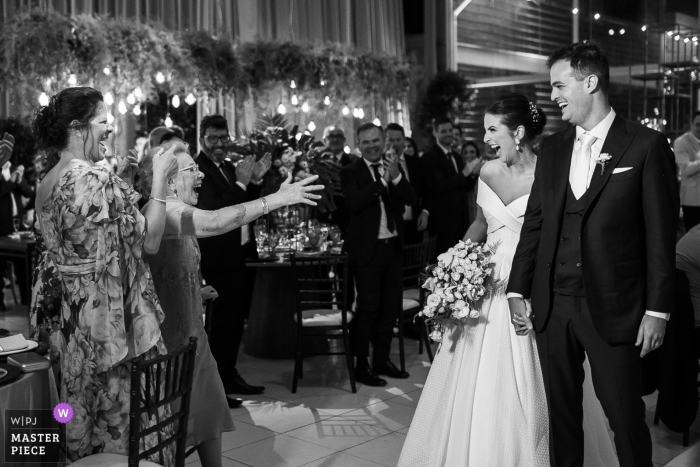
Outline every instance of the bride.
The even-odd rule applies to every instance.
[[[484,299],[478,324],[448,328],[431,368],[398,463],[399,467],[470,466],[548,467],[550,463],[548,410],[534,333],[518,335],[510,321],[509,307],[504,293]],[[497,246],[496,253],[492,256],[494,279],[508,279],[535,173],[536,157],[531,144],[542,133],[546,120],[545,113],[521,94],[509,94],[500,98],[487,109],[484,119],[485,140],[496,152],[498,159],[485,163],[478,182],[477,217],[464,238]],[[584,384],[584,403],[586,443],[586,467],[618,465],[602,410],[593,390],[589,377]]]

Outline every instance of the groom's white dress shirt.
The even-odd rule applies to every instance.
[[[572,187],[579,185],[583,185],[584,181],[576,177],[585,177],[585,186],[588,190],[595,170],[597,165],[596,161],[602,150],[605,140],[614,120],[616,115],[615,111],[611,108],[609,114],[591,130],[587,131],[576,125],[576,139],[572,156],[569,180]],[[586,160],[579,160],[587,155],[581,149],[581,137],[585,132],[597,138],[590,147],[590,155],[588,163],[588,170],[580,170],[579,164],[585,165]],[[647,310],[645,314],[655,317],[669,320],[670,314]],[[522,294],[514,293],[508,293],[506,298],[523,298]]]

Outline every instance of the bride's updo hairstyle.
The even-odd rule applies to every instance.
[[[523,95],[514,93],[501,96],[487,108],[486,113],[500,118],[501,122],[511,131],[516,131],[519,126],[523,126],[525,130],[525,139],[532,142],[540,135],[541,135],[546,124],[546,116],[543,110],[530,101]]]
[[[36,112],[32,127],[40,148],[45,150],[47,154],[47,164],[46,171],[50,170],[58,161],[60,152],[67,147],[69,140],[69,129],[85,128],[97,113],[99,105],[103,102],[103,96],[101,92],[91,87],[70,87],[63,90],[51,97],[48,105],[40,107]]]

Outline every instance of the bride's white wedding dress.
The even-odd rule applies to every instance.
[[[508,304],[503,293],[484,300],[478,323],[446,331],[441,345],[432,365],[398,463],[399,467],[469,466],[474,467],[549,467],[549,434],[548,411],[534,333],[523,336],[516,335],[510,320]],[[477,203],[482,209],[488,225],[486,244],[499,244],[493,258],[495,279],[508,279],[527,204],[528,194],[505,206],[497,194],[479,178]],[[584,386],[584,430],[586,434],[586,467],[618,465],[603,413],[590,382],[588,364],[586,360],[586,382]]]

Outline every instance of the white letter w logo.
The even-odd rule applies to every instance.
[[[58,409],[58,412],[60,417],[64,418],[68,417],[68,409]]]

